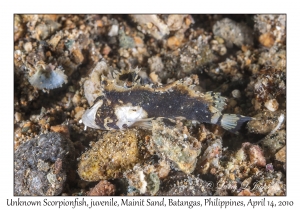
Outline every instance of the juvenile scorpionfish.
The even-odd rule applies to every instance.
[[[253,118],[235,114],[223,114],[220,112],[224,109],[226,98],[217,93],[211,92],[201,93],[193,89],[193,85],[187,85],[181,80],[162,86],[155,87],[153,84],[141,85],[140,80],[137,75],[137,70],[132,70],[122,74],[118,73],[110,78],[102,76],[101,88],[102,92],[100,96],[96,98],[94,104],[83,114],[82,121],[85,126],[97,129],[108,130],[125,129],[131,127],[138,127],[151,128],[151,120],[155,118],[159,118],[178,119],[176,118],[191,120],[204,123],[216,124],[233,133],[237,133],[243,124]],[[133,77],[132,82],[125,81],[122,86],[120,78],[125,75],[130,75]]]

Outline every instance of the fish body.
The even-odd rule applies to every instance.
[[[155,118],[167,118],[172,119],[181,118],[206,123],[216,124],[221,126],[230,132],[237,133],[243,123],[253,118],[240,115],[230,114],[223,114],[220,112],[224,109],[226,98],[221,96],[220,93],[209,92],[203,93],[194,90],[192,86],[186,84],[181,80],[163,86],[155,87],[152,85],[141,85],[137,81],[131,87],[126,87],[117,85],[118,81],[112,79],[110,80],[105,77],[102,81],[102,93],[95,101],[94,105],[84,113],[82,120],[85,125],[92,128],[106,130],[124,129],[135,126],[146,127],[151,127],[151,120]]]

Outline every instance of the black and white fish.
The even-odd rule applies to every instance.
[[[132,82],[124,82],[124,85],[120,86],[120,78],[123,74],[117,74],[110,78],[103,76],[101,84],[102,90],[102,94],[97,98],[92,106],[84,114],[81,121],[88,127],[106,130],[125,129],[129,127],[150,127],[152,118],[166,118],[171,119],[182,118],[199,122],[219,125],[230,132],[237,133],[243,124],[253,118],[235,114],[223,114],[220,112],[224,109],[226,98],[221,96],[220,93],[209,92],[203,93],[194,90],[192,86],[186,84],[181,80],[162,86],[155,87],[154,85],[141,85],[135,71],[129,71],[125,74],[132,74],[134,78]]]

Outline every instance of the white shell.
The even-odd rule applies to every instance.
[[[279,105],[276,99],[272,99],[267,101],[266,101],[264,105],[268,110],[272,111],[272,112],[277,110]]]

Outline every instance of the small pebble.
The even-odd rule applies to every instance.
[[[231,172],[229,176],[231,180],[235,180],[235,175],[232,173]]]
[[[229,106],[233,108],[237,105],[237,101],[233,99],[229,99],[228,104]]]
[[[285,163],[286,161],[286,146],[285,146],[279,150],[275,155],[276,160],[280,161]]]
[[[81,96],[77,93],[73,96],[72,101],[74,105],[78,105],[79,104],[81,100]]]
[[[165,178],[169,175],[170,169],[169,165],[167,165],[165,166],[160,168],[158,172],[159,179],[160,178],[162,179]]]
[[[107,55],[111,52],[111,48],[107,45],[106,45],[102,48],[101,52],[103,55]]]
[[[85,111],[86,110],[82,107],[76,107],[75,110],[76,114],[75,115],[75,119],[77,120],[81,119],[82,116]]]
[[[241,92],[237,89],[236,89],[232,91],[232,96],[235,98],[240,98],[241,96]]]
[[[171,50],[175,50],[176,49],[180,46],[181,42],[181,40],[180,40],[175,36],[170,37],[167,41],[167,45]]]
[[[74,59],[74,62],[77,64],[81,64],[83,62],[84,58],[83,54],[82,54],[81,50],[77,49],[76,49],[72,51],[72,55]]]
[[[110,196],[115,194],[116,188],[115,186],[106,180],[101,180],[94,188],[90,189],[90,191],[86,194],[89,196]]]
[[[23,47],[24,47],[24,49],[27,53],[31,51],[32,51],[32,43],[30,42],[26,42]]]
[[[43,118],[38,121],[38,122],[40,126],[45,126],[45,125],[47,122],[45,118]]]
[[[151,22],[149,22],[146,24],[149,30],[150,29],[154,26],[153,25]]]
[[[97,27],[103,27],[103,21],[101,20],[97,20],[96,23]]]
[[[27,122],[23,125],[22,129],[22,133],[24,133],[31,132],[32,124],[30,121],[28,122]]]
[[[113,36],[117,36],[118,35],[119,27],[118,25],[112,25],[112,26],[108,34],[108,36],[112,37]]]
[[[16,122],[20,122],[22,119],[22,114],[18,112],[15,113],[15,118]]]
[[[219,54],[222,56],[226,54],[227,52],[227,48],[225,46],[221,46],[219,50]]]
[[[55,125],[57,126],[52,126],[51,125],[50,130],[54,132],[68,135],[69,133],[68,127],[64,125]]]
[[[144,43],[143,39],[137,36],[134,37],[135,45],[138,47],[144,47]]]
[[[264,105],[267,109],[273,112],[277,110],[279,105],[276,99],[273,99],[266,101]]]
[[[270,33],[264,33],[266,34],[262,34],[259,38],[259,42],[264,46],[269,48],[273,46],[275,41],[274,36]]]
[[[157,83],[158,81],[158,76],[155,72],[151,72],[149,76],[153,83]]]

